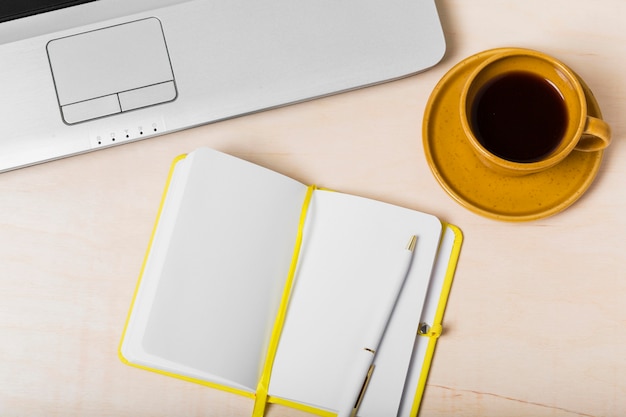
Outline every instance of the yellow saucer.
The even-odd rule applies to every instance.
[[[598,172],[602,159],[603,151],[591,152],[573,151],[565,160],[554,167],[542,172],[520,177],[501,176],[488,169],[477,159],[461,128],[459,105],[461,90],[467,77],[483,60],[505,49],[492,49],[472,56],[455,65],[439,82],[433,91],[427,104],[423,122],[423,145],[430,168],[441,185],[457,202],[476,213],[494,219],[510,221],[524,221],[540,219],[558,213],[573,204],[589,187]],[[585,92],[588,104],[588,114],[601,118],[600,108],[588,87],[580,80]]]

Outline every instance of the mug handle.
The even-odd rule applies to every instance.
[[[604,149],[611,143],[611,130],[609,125],[601,119],[590,116],[587,116],[585,128],[581,137],[575,148],[575,150],[587,152],[592,152]]]

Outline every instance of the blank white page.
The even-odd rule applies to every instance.
[[[354,357],[364,347],[371,330],[370,326],[381,313],[381,306],[393,287],[388,281],[395,280],[402,253],[412,235],[418,235],[412,266],[375,360],[376,367],[367,392],[367,407],[361,407],[360,416],[387,416],[396,415],[400,402],[432,269],[438,249],[442,228],[440,221],[434,216],[380,202],[339,193],[316,190],[311,203],[294,287],[270,382],[269,394],[337,411],[346,392]]]
[[[131,361],[190,376],[254,390],[265,355],[271,329],[287,275],[295,241],[301,208],[307,187],[290,178],[242,160],[208,149],[201,149],[191,153],[177,165],[176,169],[146,266],[122,350],[131,354]]]

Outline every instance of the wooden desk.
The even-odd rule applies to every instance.
[[[421,416],[626,416],[626,186],[626,126],[623,119],[626,114],[626,1],[612,0],[592,2],[538,1],[439,0],[438,5],[449,45],[446,57],[436,68],[408,79],[16,171],[0,174],[0,416],[250,416],[253,403],[248,399],[128,367],[118,360],[117,347],[170,163],[175,156],[205,144],[293,176],[299,180],[431,212],[461,227],[466,237],[444,323],[445,333],[440,340],[423,402]],[[589,83],[615,136],[595,183],[583,197],[565,212],[544,220],[518,224],[503,223],[475,215],[454,202],[436,182],[425,160],[421,140],[421,126],[425,103],[436,82],[456,63],[475,52],[499,46],[518,46],[539,49],[565,61]],[[273,405],[268,416],[302,416],[306,414]]]

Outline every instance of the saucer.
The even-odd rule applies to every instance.
[[[462,88],[467,77],[483,60],[505,49],[493,49],[476,54],[460,62],[447,72],[434,89],[427,103],[423,123],[423,144],[427,160],[435,177],[448,194],[463,206],[480,215],[498,220],[513,221],[526,221],[544,218],[564,210],[576,201],[591,185],[600,167],[604,151],[588,152],[574,151],[562,162],[546,171],[519,177],[502,176],[488,169],[478,160],[463,132],[460,119],[459,102]],[[586,94],[589,116],[601,117],[599,106],[586,84],[579,78]]]

